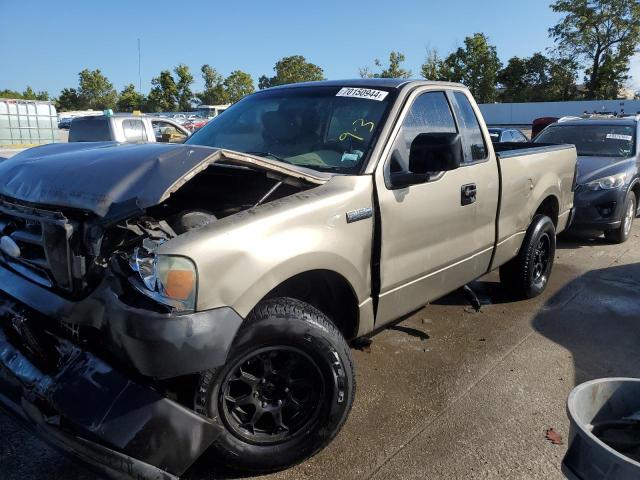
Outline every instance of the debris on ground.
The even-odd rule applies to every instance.
[[[370,353],[371,352],[371,348],[372,340],[369,338],[363,337],[355,339],[352,343],[352,347],[358,350],[366,353]]]
[[[470,303],[472,308],[478,313],[481,309],[481,303],[479,299],[473,290],[467,284],[460,288],[467,299]]]
[[[561,435],[557,432],[556,432],[554,428],[550,428],[546,430],[545,435],[546,439],[550,441],[552,444],[557,445],[561,445],[563,444],[563,440]]]

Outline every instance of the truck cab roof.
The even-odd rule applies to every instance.
[[[349,87],[372,88],[391,88],[399,90],[408,85],[414,86],[429,85],[438,85],[450,87],[452,86],[466,88],[462,84],[450,82],[429,81],[425,80],[415,79],[381,78],[361,78],[357,79],[335,80],[326,80],[282,85],[270,88],[273,89],[315,87],[325,86],[332,87]]]

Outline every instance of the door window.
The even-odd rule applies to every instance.
[[[166,142],[179,143],[183,142],[186,138],[186,134],[180,130],[174,125],[168,122],[164,121],[152,121],[152,125],[157,142]]]
[[[136,120],[133,119],[129,120],[123,120],[122,126],[125,139],[128,142],[134,142],[147,141],[147,137],[145,131],[143,122],[140,120]]]
[[[519,131],[513,131],[513,137],[515,142],[526,142],[528,141],[526,137]]]
[[[462,91],[456,91],[453,94],[456,101],[454,106],[460,125],[465,153],[465,163],[470,163],[487,159],[488,152],[478,119],[468,98]]]
[[[428,92],[420,95],[414,102],[403,123],[394,145],[391,167],[391,171],[408,171],[410,145],[417,135],[423,133],[457,133],[457,129],[449,103],[444,92]]]

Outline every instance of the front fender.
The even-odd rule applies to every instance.
[[[311,270],[330,270],[342,276],[350,283],[360,303],[370,296],[370,272],[373,229],[373,217],[347,223],[346,212],[373,207],[371,176],[335,176],[325,184],[302,193],[278,200],[221,220],[207,227],[184,234],[162,245],[160,253],[185,255],[193,259],[198,269],[198,287],[197,310],[204,310],[224,306],[231,307],[244,318],[268,292],[293,276]]]

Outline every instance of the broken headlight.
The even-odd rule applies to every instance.
[[[158,302],[172,307],[180,311],[194,311],[197,286],[197,275],[194,263],[188,257],[149,253],[145,248],[136,248],[130,260],[130,266],[138,274],[138,278],[134,278],[133,285],[142,293]]]

